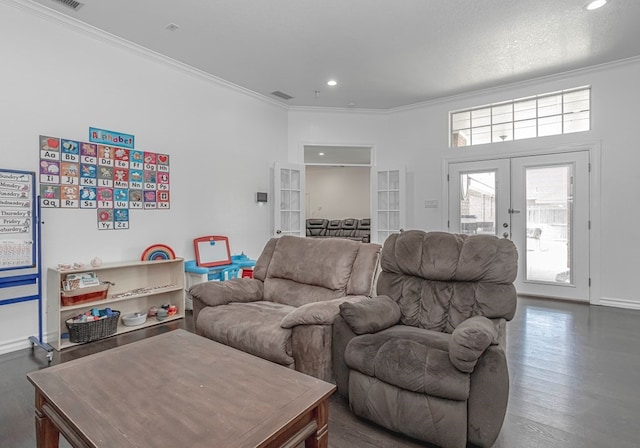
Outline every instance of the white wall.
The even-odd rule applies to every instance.
[[[145,248],[154,243],[165,243],[186,259],[193,258],[192,238],[210,234],[229,235],[232,253],[244,252],[255,259],[270,236],[271,204],[261,206],[255,202],[255,192],[270,190],[270,170],[275,160],[287,160],[287,112],[285,108],[158,59],[126,46],[61,23],[26,6],[0,0],[0,124],[0,168],[38,171],[38,138],[40,134],[87,141],[89,126],[134,134],[137,148],[171,155],[171,210],[131,210],[130,230],[98,232],[95,210],[42,210],[43,267],[52,267],[61,262],[88,261],[97,255],[107,262],[138,259]],[[0,352],[27,346],[27,336],[38,334],[36,301],[0,307]]]
[[[289,109],[166,63],[157,58],[49,18],[35,7],[0,0],[0,124],[0,168],[37,171],[39,134],[86,140],[90,125],[136,135],[136,148],[171,154],[171,211],[133,211],[129,231],[98,231],[93,210],[43,210],[43,266],[48,267],[67,261],[87,261],[95,255],[109,261],[137,259],[146,246],[161,242],[171,245],[180,257],[193,258],[192,238],[211,233],[229,235],[233,251],[257,256],[270,235],[271,203],[264,207],[255,203],[255,191],[270,191],[270,169],[274,161],[302,162],[303,144],[374,146],[374,161],[378,166],[405,165],[408,171],[408,228],[442,229],[443,208],[425,209],[424,200],[441,199],[443,158],[453,153],[448,147],[447,111],[588,84],[592,89],[593,128],[591,132],[462,149],[459,154],[499,153],[596,142],[601,148],[599,200],[592,212],[592,223],[601,236],[591,267],[597,293],[592,302],[640,309],[640,294],[634,284],[640,238],[636,223],[640,222],[637,194],[640,189],[640,153],[637,148],[637,106],[640,102],[640,60],[569,74],[387,112]],[[27,337],[37,332],[36,302],[0,306],[0,352],[27,346]]]
[[[371,189],[370,182],[370,167],[338,166],[307,166],[305,171],[306,209],[306,218],[338,219],[353,218],[359,219],[371,217],[370,206],[371,201],[370,194]]]
[[[640,58],[592,69],[418,105],[385,113],[329,112],[313,110],[293,110],[289,112],[289,156],[292,161],[299,160],[299,144],[306,141],[367,143],[375,146],[378,165],[402,162],[407,168],[407,227],[428,230],[443,229],[443,159],[455,155],[482,155],[525,152],[541,149],[585,144],[601,149],[601,159],[594,168],[599,198],[593,205],[591,218],[593,234],[601,236],[591,249],[592,303],[640,309],[640,295],[633,279],[637,273],[640,236],[636,223],[640,222],[640,208],[637,193],[640,189],[640,153],[637,149],[637,108],[640,103],[640,90],[636,81],[640,78]],[[592,130],[588,132],[480,146],[454,150],[448,148],[448,111],[560,90],[584,85],[592,85]],[[424,200],[439,200],[439,208],[424,208]]]

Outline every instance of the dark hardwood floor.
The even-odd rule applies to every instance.
[[[516,316],[508,326],[508,354],[511,382],[510,401],[504,426],[495,448],[605,448],[640,448],[640,388],[637,383],[640,378],[640,311],[634,311],[520,297]],[[34,391],[25,376],[28,372],[47,367],[45,352],[37,348],[33,352],[27,349],[0,356],[0,448],[31,448],[35,446],[34,423]],[[345,402],[335,394],[330,400],[330,448],[411,448],[425,445],[387,431],[353,416]],[[54,355],[53,363],[59,363],[179,328],[193,329],[188,317],[182,320],[75,347]],[[69,447],[65,441],[61,441],[61,448]]]

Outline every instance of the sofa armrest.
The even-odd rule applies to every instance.
[[[225,281],[211,281],[198,284],[190,288],[188,292],[194,301],[198,301],[203,306],[214,306],[225,305],[232,302],[251,302],[263,300],[263,284],[260,280],[243,278],[244,279],[232,279]]]
[[[491,345],[484,352],[470,376],[471,381],[469,397],[467,402],[468,422],[467,433],[468,441],[472,446],[485,447],[492,447],[499,434],[506,414],[509,394],[509,376],[506,355],[501,345]]]
[[[349,368],[346,364],[344,356],[346,347],[351,340],[357,336],[345,321],[342,316],[338,316],[334,322],[332,329],[332,342],[331,346],[333,375],[337,389],[338,394],[348,399]]]
[[[340,306],[340,314],[344,320],[354,333],[358,335],[377,332],[390,327],[398,323],[401,317],[401,312],[397,303],[388,296],[383,295],[354,303],[345,303]]]
[[[340,313],[340,305],[344,303],[354,303],[369,299],[367,296],[352,295],[330,300],[310,303],[301,306],[291,311],[281,320],[281,328],[292,328],[298,325],[331,325]]]
[[[449,342],[449,358],[453,365],[459,370],[463,372],[469,373],[473,371],[479,358],[490,345],[498,344],[498,334],[495,326],[489,319],[483,316],[475,316],[464,321],[455,328],[451,335]]]

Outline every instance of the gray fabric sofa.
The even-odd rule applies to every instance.
[[[340,304],[370,298],[379,264],[380,245],[340,239],[318,239],[285,236],[268,241],[256,263],[252,279],[242,278],[218,282],[201,283],[190,288],[189,293],[193,301],[193,314],[196,333],[222,343],[326,381],[333,381],[331,349],[332,339],[332,325],[339,312]]]
[[[440,232],[409,231],[392,235],[385,241],[381,257],[381,271],[377,283],[377,297],[356,303],[340,305],[341,314],[334,323],[333,365],[339,393],[347,398],[354,413],[389,429],[445,448],[461,448],[470,444],[481,447],[491,447],[499,434],[505,415],[509,391],[509,377],[505,354],[506,322],[512,319],[516,309],[516,291],[513,284],[517,270],[517,251],[512,242],[489,235],[457,235]]]

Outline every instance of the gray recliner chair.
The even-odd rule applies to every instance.
[[[334,323],[333,348],[333,366],[339,393],[348,398],[350,406],[355,414],[389,429],[445,448],[460,448],[470,444],[481,447],[491,447],[500,432],[506,411],[509,391],[509,379],[505,349],[505,323],[513,318],[516,308],[516,291],[513,284],[517,271],[517,251],[512,241],[489,235],[458,235],[441,232],[425,232],[413,230],[390,236],[385,242],[381,257],[381,271],[377,284],[377,297],[356,303],[340,305],[341,314]]]

